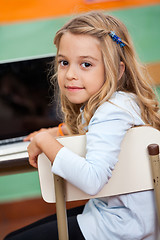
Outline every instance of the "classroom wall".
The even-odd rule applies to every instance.
[[[55,54],[56,50],[53,44],[53,38],[56,31],[72,16],[69,16],[79,8],[78,12],[85,11],[93,8],[98,9],[102,8],[102,5],[92,4],[94,5],[83,5],[81,0],[76,2],[79,3],[79,7],[74,6],[74,11],[71,12],[71,3],[75,5],[75,0],[70,1],[57,1],[56,10],[49,12],[42,11],[44,5],[40,4],[45,2],[48,7],[48,11],[49,11],[51,2],[50,0],[43,1],[39,0],[39,6],[37,12],[29,11],[27,6],[30,6],[32,11],[34,9],[36,1],[27,0],[28,4],[24,9],[20,3],[21,2],[26,3],[26,1],[13,1],[5,0],[0,2],[1,6],[0,23],[0,63],[6,61],[13,59],[26,58],[33,56],[50,55]],[[148,66],[153,75],[155,74],[154,79],[157,90],[160,96],[160,48],[159,44],[160,34],[159,28],[160,20],[160,6],[159,1],[134,1],[125,1],[127,5],[123,6],[124,1],[116,1],[112,2],[112,7],[110,1],[107,7],[103,5],[103,9],[121,19],[126,24],[131,35],[140,60]],[[0,202],[12,201],[18,199],[31,198],[40,196],[40,189],[37,171],[32,172],[5,176],[0,176]],[[11,3],[10,10],[14,7],[15,11],[9,16],[9,12],[6,10],[7,2],[16,3],[13,7]],[[64,5],[67,2],[70,7],[62,8],[60,6]],[[3,14],[5,10],[8,14]],[[142,3],[139,6],[138,3]]]
[[[0,62],[10,59],[14,59],[27,57],[41,55],[51,54],[55,54],[56,52],[55,46],[53,44],[53,39],[56,32],[71,16],[67,16],[47,19],[36,20],[6,24],[0,24]],[[132,8],[117,10],[106,10],[106,12],[110,13],[121,19],[126,25],[131,35],[135,45],[135,47],[142,62],[147,63],[159,62],[160,54],[159,55],[160,49],[159,45],[160,33],[159,29],[160,19],[160,4],[155,5],[144,7]]]
[[[159,4],[160,2],[159,0],[106,0],[51,0],[22,0],[24,1],[18,0],[0,0],[1,11],[0,18],[0,22],[4,24],[6,23],[10,23],[14,22],[41,19],[57,17],[61,17],[66,15],[70,15],[91,10],[104,9],[112,10],[115,9],[121,9],[137,7],[148,6],[152,5]]]

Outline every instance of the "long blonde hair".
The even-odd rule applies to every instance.
[[[154,93],[148,80],[143,67],[137,60],[133,45],[127,30],[124,24],[113,16],[103,14],[102,12],[94,11],[83,14],[76,17],[71,20],[60,29],[55,35],[54,42],[57,48],[57,54],[59,50],[59,46],[62,35],[68,32],[75,34],[80,34],[89,35],[95,37],[100,41],[102,54],[105,68],[105,82],[101,89],[89,99],[84,108],[83,114],[85,121],[82,125],[82,114],[80,110],[81,106],[70,102],[64,95],[60,93],[61,104],[64,115],[64,120],[72,134],[80,133],[84,133],[84,128],[88,125],[91,118],[98,107],[105,102],[109,100],[112,94],[116,91],[121,91],[134,93],[137,95],[137,99],[141,112],[141,116],[144,122],[151,125],[160,130],[160,122],[159,105]],[[114,31],[122,40],[125,44],[124,48],[119,46],[109,35],[110,31]],[[120,61],[122,61],[125,65],[125,70],[120,80],[118,81]],[[55,70],[57,73],[57,62],[55,58]],[[55,79],[56,73],[55,75],[52,80]]]

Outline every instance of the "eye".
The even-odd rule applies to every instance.
[[[59,63],[61,66],[67,66],[68,65],[68,61],[64,60],[60,60]]]
[[[87,68],[93,65],[89,64],[91,63],[85,62],[81,64],[83,68]]]

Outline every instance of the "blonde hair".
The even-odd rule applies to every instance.
[[[101,89],[89,99],[84,108],[83,114],[85,121],[82,125],[82,114],[80,110],[81,106],[70,102],[64,95],[60,93],[62,110],[64,114],[64,120],[72,134],[80,133],[84,133],[84,128],[88,125],[91,118],[98,107],[105,102],[109,100],[112,94],[116,91],[121,91],[134,93],[137,95],[137,99],[141,112],[141,116],[144,122],[160,130],[160,122],[159,105],[154,93],[144,73],[144,67],[138,63],[134,48],[126,27],[121,21],[112,16],[103,14],[104,13],[96,11],[80,15],[71,20],[60,29],[55,35],[54,42],[57,48],[57,54],[59,50],[59,46],[62,35],[68,32],[75,34],[83,34],[95,37],[100,41],[102,54],[105,68],[105,82]],[[114,31],[118,37],[120,37],[125,44],[124,48],[119,46],[109,35],[110,31]],[[121,60],[125,65],[125,70],[120,80],[118,82],[119,70]],[[55,70],[57,73],[57,61],[55,61]]]

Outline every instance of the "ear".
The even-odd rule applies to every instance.
[[[125,70],[125,65],[121,60],[119,70],[119,76],[118,80],[120,80]]]

